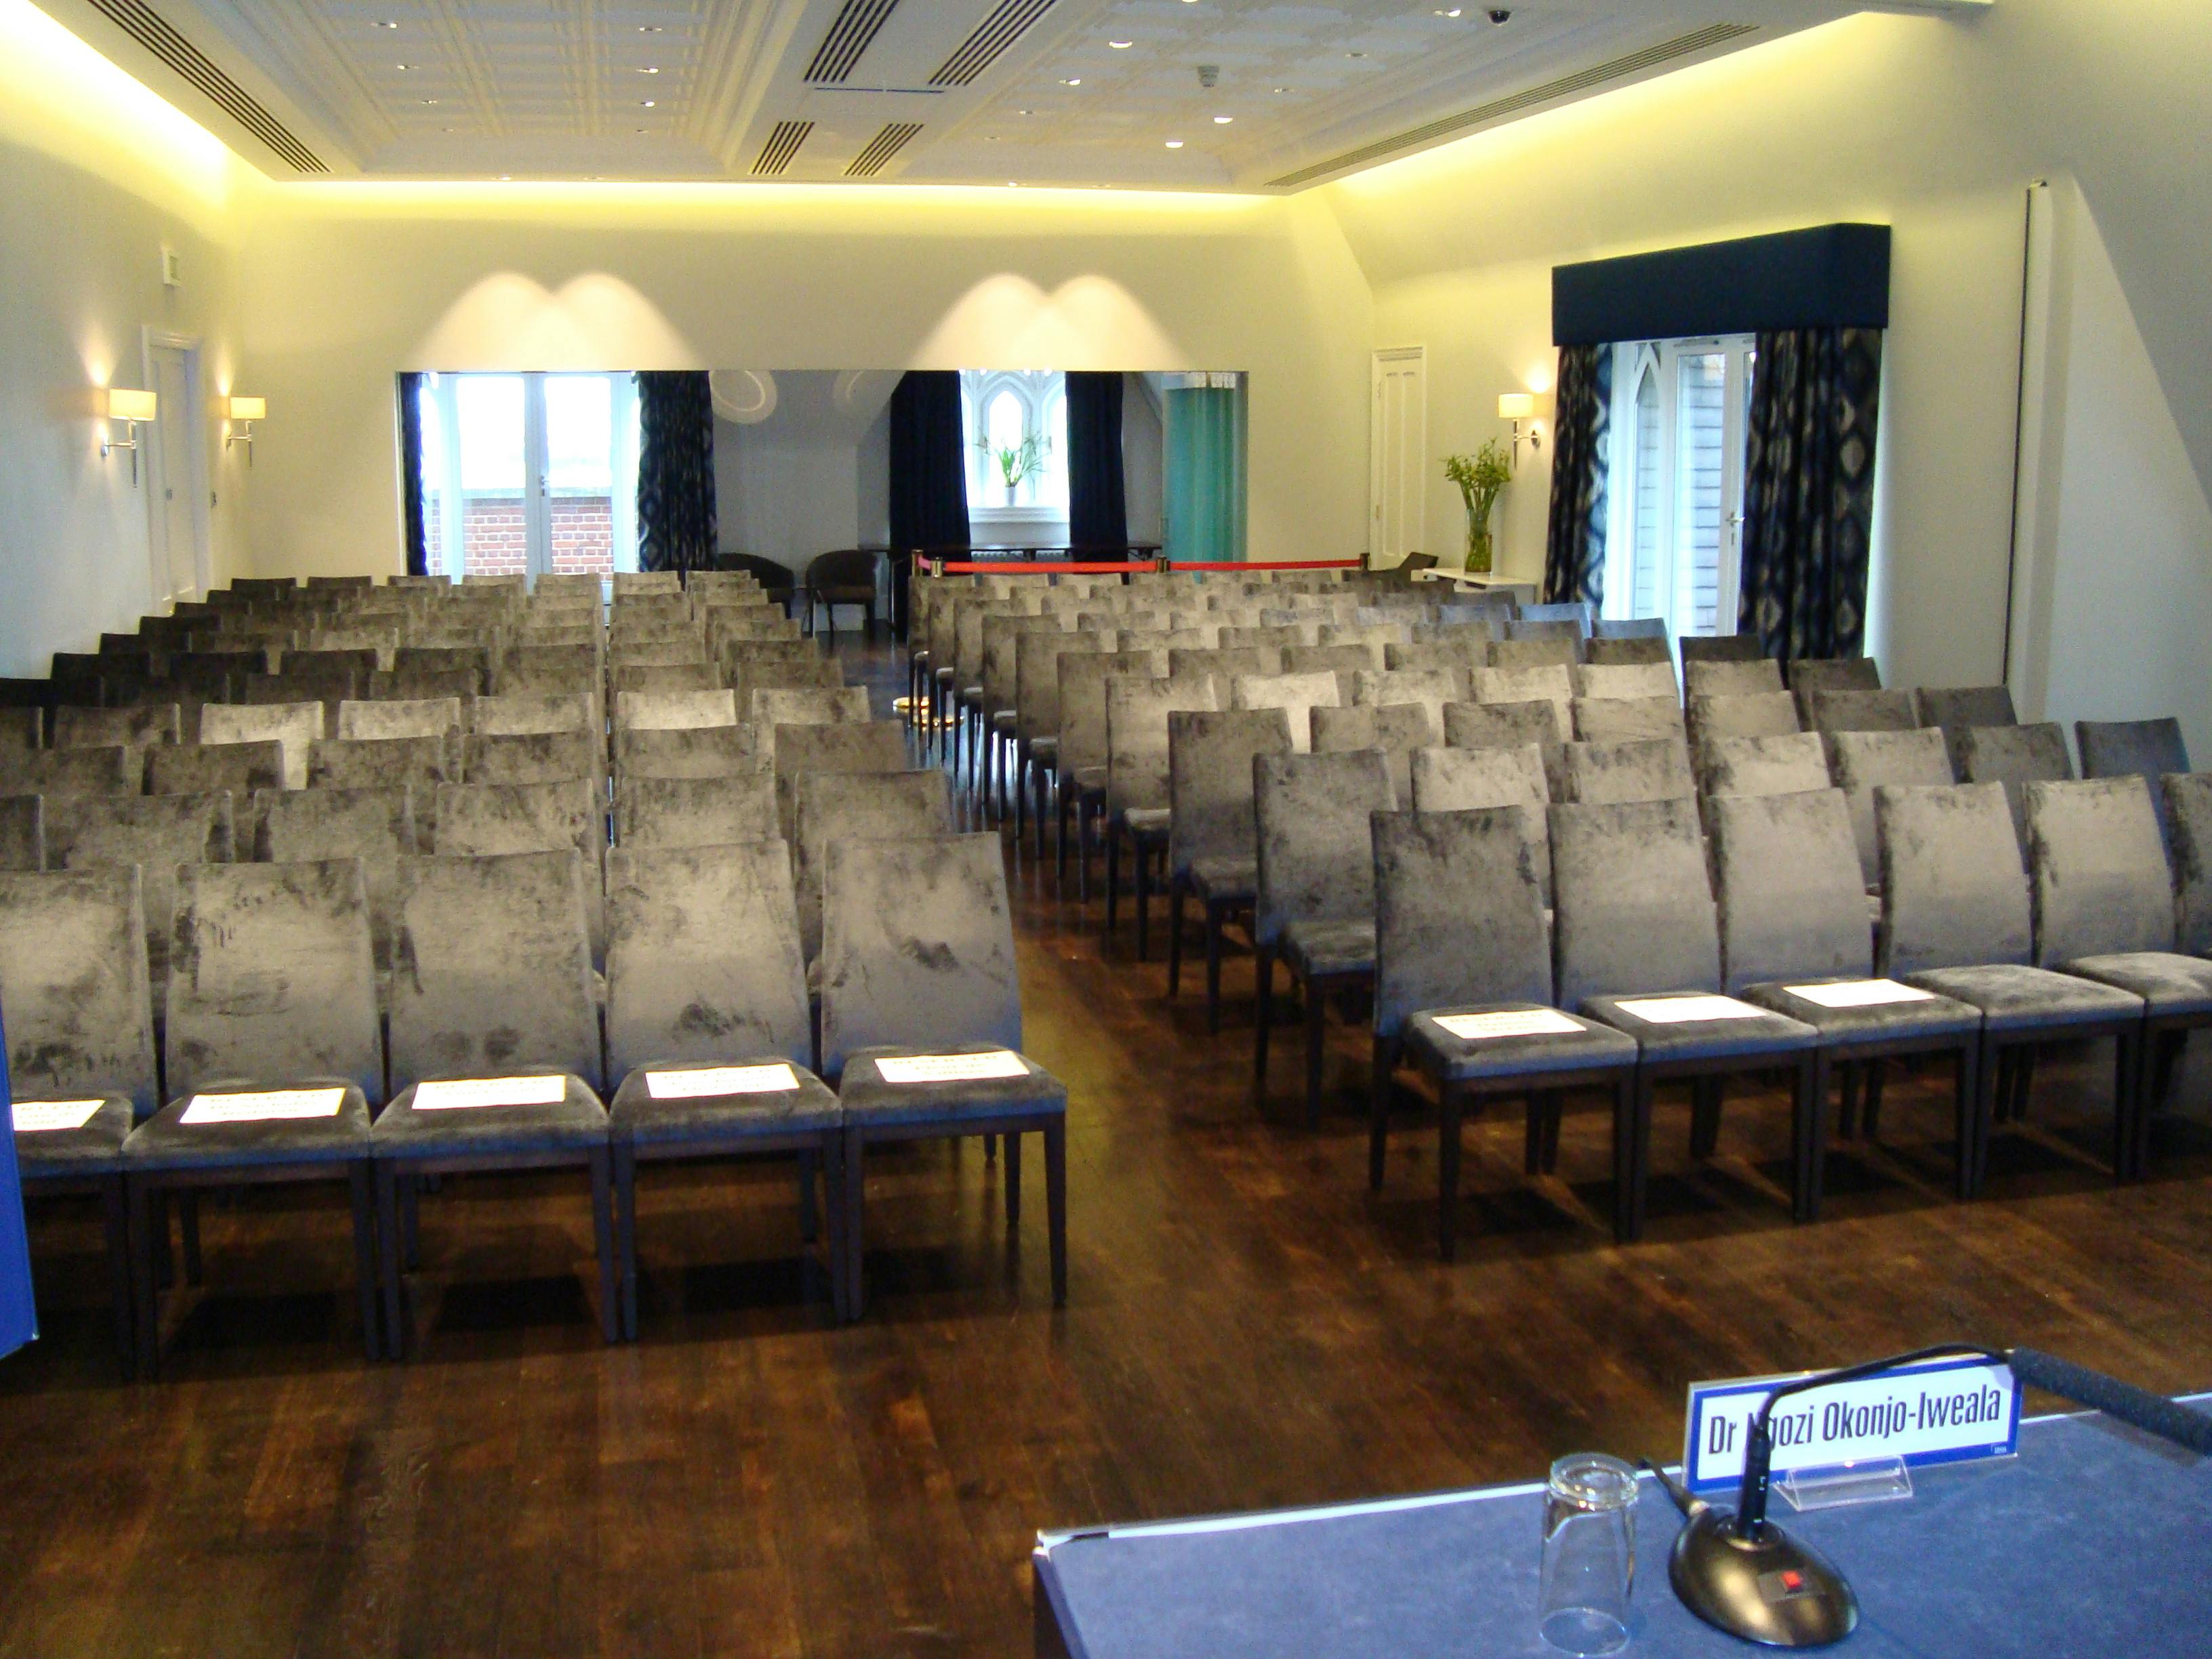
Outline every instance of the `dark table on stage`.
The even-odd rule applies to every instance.
[[[1831,1556],[1859,1595],[1860,1627],[1835,1653],[1861,1659],[2118,1659],[2122,1656],[2212,1656],[2212,1464],[2093,1413],[2024,1422],[2016,1459],[1916,1471],[1911,1498],[1796,1515],[1777,1497],[1773,1517]],[[1038,1654],[1089,1659],[1559,1659],[1536,1633],[1542,1486],[1526,1485],[1316,1509],[1042,1535],[1034,1559]],[[1638,1512],[1629,1659],[1760,1652],[1698,1621],[1678,1603],[1667,1583],[1667,1556],[1680,1524],[1677,1511],[1647,1475]]]

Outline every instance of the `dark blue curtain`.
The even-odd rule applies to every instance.
[[[418,373],[402,373],[398,378],[399,439],[406,571],[410,575],[428,574],[427,537],[422,478],[422,437],[420,393],[424,375]]]
[[[1128,540],[1122,442],[1124,377],[1119,373],[1070,372],[1065,374],[1070,513],[1069,540],[1074,548],[1121,550]]]
[[[641,444],[637,483],[639,562],[641,570],[684,572],[712,567],[719,544],[714,463],[714,415],[708,375],[705,371],[640,371],[635,375],[639,395]]]
[[[1573,344],[1560,348],[1555,411],[1552,492],[1548,514],[1544,597],[1547,603],[1601,602],[1607,534],[1607,436],[1609,428],[1613,348],[1609,344]]]
[[[1749,410],[1738,632],[1757,635],[1767,656],[1785,659],[1855,656],[1863,652],[1882,337],[1879,328],[1824,327],[1759,333]]]
[[[966,446],[958,371],[910,371],[902,375],[890,398],[888,495],[894,631],[902,639],[907,632],[909,578],[915,555],[932,550],[965,549],[970,540],[965,489]]]

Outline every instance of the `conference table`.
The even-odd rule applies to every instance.
[[[1916,1470],[1911,1498],[1796,1515],[1777,1498],[1771,1517],[1827,1554],[1854,1587],[1862,1608],[1858,1630],[1832,1651],[1864,1659],[2051,1659],[2212,1654],[2212,1464],[2093,1413],[2024,1421],[2017,1458]],[[1285,1511],[1042,1534],[1033,1558],[1037,1654],[1079,1659],[1559,1659],[1536,1631],[1542,1486],[1535,1483]],[[1662,1489],[1646,1474],[1637,1511],[1629,1656],[1744,1656],[1759,1650],[1697,1621],[1674,1598],[1666,1563],[1680,1518]]]

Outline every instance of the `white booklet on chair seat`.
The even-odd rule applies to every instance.
[[[1433,1023],[1450,1035],[1463,1040],[1477,1041],[1526,1036],[1580,1033],[1583,1028],[1564,1014],[1553,1010],[1525,1010],[1436,1016]]]
[[[1821,984],[1787,985],[1784,988],[1791,995],[1828,1009],[1842,1009],[1935,1000],[1934,994],[1889,979],[1870,979]]]
[[[558,1103],[566,1095],[565,1079],[558,1075],[425,1082],[417,1085],[413,1104],[417,1110],[454,1109]]]
[[[1027,1076],[1027,1067],[1018,1054],[1009,1050],[999,1049],[981,1053],[880,1057],[875,1062],[880,1076],[887,1084],[902,1085],[1018,1078]]]
[[[1621,1012],[1648,1023],[1666,1024],[1771,1017],[1771,1012],[1728,996],[1709,994],[1622,1000],[1615,1005]]]
[[[55,1101],[15,1101],[12,1103],[13,1126],[17,1133],[70,1131],[83,1127],[98,1112],[105,1102],[98,1098]]]
[[[786,1061],[744,1066],[705,1067],[650,1072],[646,1075],[648,1097],[658,1101],[796,1091],[800,1085],[793,1066]]]
[[[191,1126],[331,1117],[339,1113],[346,1091],[340,1086],[317,1089],[194,1095],[179,1120],[181,1123]]]

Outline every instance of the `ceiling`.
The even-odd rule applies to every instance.
[[[1865,9],[1850,0],[1517,0],[1505,12],[1436,0],[67,0],[40,1],[91,43],[228,137],[241,155],[279,178],[718,179],[1284,191]],[[1968,10],[1986,0],[1886,0],[1881,10]]]

